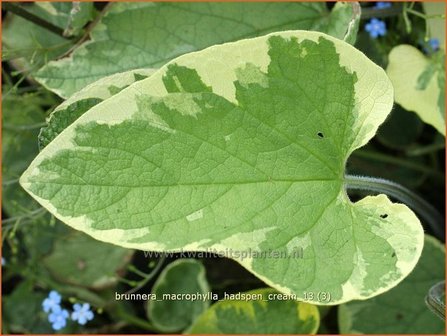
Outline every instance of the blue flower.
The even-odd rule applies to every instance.
[[[59,306],[55,306],[52,310],[48,317],[48,321],[52,324],[52,328],[55,330],[59,330],[65,327],[66,325],[66,321],[69,316],[69,314],[67,310],[63,309]]]
[[[49,295],[42,303],[43,310],[47,313],[51,311],[54,311],[55,308],[60,308],[61,297],[58,292],[57,292],[53,290],[53,291],[50,292]]]
[[[2,266],[5,266],[6,265],[6,261],[2,256],[1,261]]]
[[[365,26],[365,30],[369,33],[372,38],[376,38],[379,36],[384,36],[386,33],[386,27],[385,22],[376,18],[372,18]]]
[[[431,38],[428,42],[428,43],[430,47],[433,51],[437,51],[440,47],[440,44],[439,39],[435,38]]]
[[[391,2],[377,2],[373,8],[376,9],[383,9],[390,8],[392,6]]]
[[[94,315],[94,313],[90,310],[90,306],[88,303],[84,303],[82,306],[79,304],[74,304],[73,307],[74,312],[70,315],[73,321],[77,321],[79,324],[84,325],[89,321],[93,319]]]

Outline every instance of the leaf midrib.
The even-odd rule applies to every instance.
[[[229,43],[251,37],[256,37],[272,30],[281,30],[282,27],[303,22],[315,20],[321,20],[321,17],[314,16],[316,17],[308,17],[289,21],[276,25],[257,30],[255,33],[245,33],[230,40],[217,42],[218,43]],[[120,67],[120,71],[126,71],[133,70],[144,67],[150,68],[164,64],[184,54],[181,53],[172,56],[147,63],[141,64],[137,66],[133,65],[129,67]],[[83,75],[69,76],[62,77],[56,76],[50,76],[46,75],[41,77],[37,75],[35,76],[43,79],[60,80],[75,79],[73,80],[89,78],[101,78],[109,75],[112,73],[108,72],[106,73],[99,73]],[[126,46],[131,46],[147,54],[154,54],[147,50],[128,41],[122,41],[115,39],[108,33],[109,40],[118,44],[123,44]],[[105,39],[99,39],[88,42],[88,44],[108,41]],[[195,51],[199,51],[207,47],[205,46],[201,48],[199,46]],[[318,26],[314,22],[311,27]],[[77,49],[85,48],[85,43],[83,46]],[[105,61],[111,62],[110,58]],[[227,19],[224,16],[223,19]]]
[[[249,181],[225,182],[193,183],[195,182],[187,183],[159,184],[143,185],[145,184],[132,185],[128,185],[113,183],[114,184],[96,183],[88,183],[84,184],[76,183],[72,183],[49,181],[43,183],[50,184],[68,186],[86,186],[109,187],[132,188],[149,188],[170,187],[193,186],[204,186],[223,185],[227,185],[231,186],[240,185],[259,184],[266,183],[294,183],[317,182],[338,182],[343,183],[343,179],[329,178],[310,178],[308,179],[298,179],[294,180],[288,179],[273,179],[269,180]]]

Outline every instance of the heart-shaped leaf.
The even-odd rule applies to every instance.
[[[262,35],[279,30],[297,29],[310,30],[317,30],[351,42],[355,42],[359,19],[360,6],[356,3],[338,2],[330,12],[325,3],[287,2],[269,2],[251,3],[247,2],[207,3],[164,3],[160,2],[150,3],[127,3],[115,3],[92,31],[90,40],[78,47],[70,57],[47,63],[35,76],[40,83],[61,96],[67,98],[88,84],[105,76],[137,68],[157,68],[172,59],[185,53],[203,49],[212,45]]]
[[[124,272],[125,267],[130,260],[133,254],[132,250],[121,248],[107,244],[101,243],[79,232],[75,232],[60,238],[55,242],[52,253],[43,260],[43,264],[57,280],[63,283],[97,289],[101,289],[115,285],[119,278]]]
[[[422,120],[436,128],[436,130],[445,136],[445,53],[441,50],[434,58],[430,59],[425,56],[415,47],[408,45],[400,45],[392,49],[389,55],[389,63],[387,69],[387,73],[393,83],[395,90],[395,100],[406,109],[410,111],[414,111]]]
[[[39,154],[21,178],[21,185],[45,207],[65,223],[98,239],[131,248],[162,251],[216,251],[236,260],[272,287],[303,300],[323,304],[332,304],[374,296],[395,286],[412,270],[420,255],[423,244],[423,230],[416,216],[404,205],[391,203],[386,196],[367,197],[356,203],[349,201],[344,188],[344,165],[350,153],[370,140],[391,109],[393,98],[392,87],[384,71],[347,43],[321,33],[298,31],[289,31],[212,47],[174,60],[146,79],[138,82],[91,109],[65,130]]]
[[[213,305],[200,316],[188,332],[191,334],[245,334],[249,335],[258,334],[315,334],[318,329],[320,321],[319,311],[316,306],[301,302],[292,300],[288,300],[276,290],[269,288],[263,288],[242,293],[234,294],[234,298],[230,294],[228,299],[220,301]],[[242,299],[234,299],[239,297]]]
[[[153,324],[157,329],[166,333],[180,331],[190,326],[201,313],[209,307],[209,294],[210,290],[205,275],[205,269],[201,263],[194,259],[179,259],[169,264],[162,272],[155,283],[151,292],[157,299],[148,301],[148,316]]]

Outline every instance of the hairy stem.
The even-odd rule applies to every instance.
[[[40,207],[35,210],[31,211],[28,213],[21,215],[13,217],[8,218],[4,220],[2,220],[2,226],[4,229],[3,225],[6,224],[13,223],[19,220],[26,218],[35,218],[35,216],[46,213],[46,209]]]
[[[39,123],[27,125],[16,125],[5,123],[3,125],[3,129],[5,129],[13,131],[22,131],[38,129],[43,127],[47,125],[46,121],[41,123]]]
[[[140,282],[137,285],[125,293],[130,294],[137,292],[138,291],[146,285],[158,272],[161,268],[161,267],[164,263],[166,256],[163,256],[159,259],[157,264],[149,274],[145,274],[144,279]]]
[[[345,185],[347,190],[362,190],[383,193],[396,199],[407,205],[420,215],[423,220],[428,224],[436,236],[442,238],[444,235],[443,231],[444,223],[444,219],[436,209],[422,198],[408,189],[394,182],[384,179],[364,176],[346,175],[345,178]]]
[[[373,151],[367,150],[358,150],[354,152],[353,151],[352,156],[380,161],[397,165],[410,169],[424,173],[428,174],[434,178],[435,178],[440,182],[444,183],[444,175],[428,167],[409,161],[404,160],[397,157],[390,156],[385,154]]]
[[[430,145],[428,145],[424,147],[411,148],[406,151],[407,156],[418,156],[428,154],[435,152],[436,152],[445,148],[445,143],[441,142],[437,143],[434,143]]]
[[[441,281],[431,287],[425,299],[425,301],[429,309],[441,319],[445,322],[445,303],[443,302],[443,298],[445,295],[445,281]]]
[[[409,13],[424,19],[426,20],[429,19],[439,18],[443,19],[446,17],[445,14],[441,14],[427,15],[411,9],[409,9],[405,10]]]

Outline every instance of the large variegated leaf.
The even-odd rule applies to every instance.
[[[354,204],[349,200],[344,189],[344,166],[351,152],[370,140],[391,109],[394,92],[384,71],[349,44],[321,33],[298,31],[288,31],[216,46],[177,58],[146,79],[137,82],[88,111],[65,130],[41,152],[21,178],[21,185],[45,207],[65,223],[98,239],[131,248],[162,251],[199,250],[220,252],[236,260],[271,286],[302,300],[323,304],[332,304],[371,297],[390,289],[402,280],[415,266],[423,245],[423,231],[416,216],[404,205],[391,203],[386,196],[367,197]]]
[[[157,279],[150,293],[157,298],[147,302],[147,314],[152,324],[160,331],[167,333],[178,332],[183,330],[190,326],[197,318],[200,314],[208,308],[209,304],[209,295],[210,289],[205,274],[205,269],[201,263],[194,259],[179,259],[166,266]]]
[[[309,304],[297,301],[285,299],[282,294],[270,288],[263,288],[232,295],[238,299],[230,297],[214,304],[199,317],[186,334],[243,334],[247,335],[266,334],[280,335],[283,334],[315,334],[318,329],[320,321],[320,315],[317,307]]]
[[[395,100],[406,109],[414,112],[425,122],[433,126],[439,132],[445,136],[446,131],[445,116],[445,51],[440,51],[430,59],[423,54],[415,47],[408,45],[400,45],[392,49],[389,55],[389,64],[387,68],[387,73],[391,80],[395,89]]]
[[[88,84],[105,76],[137,68],[157,68],[174,58],[183,54],[221,43],[266,34],[275,31],[293,29],[318,30],[353,43],[357,32],[360,6],[356,3],[337,3],[332,11],[327,10],[325,3],[236,3],[114,3],[109,11],[91,33],[91,40],[77,48],[71,57],[49,63],[36,74],[36,79],[48,88],[63,97],[67,98]]]
[[[134,251],[117,247],[99,242],[79,232],[76,231],[56,240],[52,252],[44,259],[42,263],[55,279],[63,283],[97,289],[103,289],[111,286],[115,284],[124,272],[125,268],[132,256]]]

